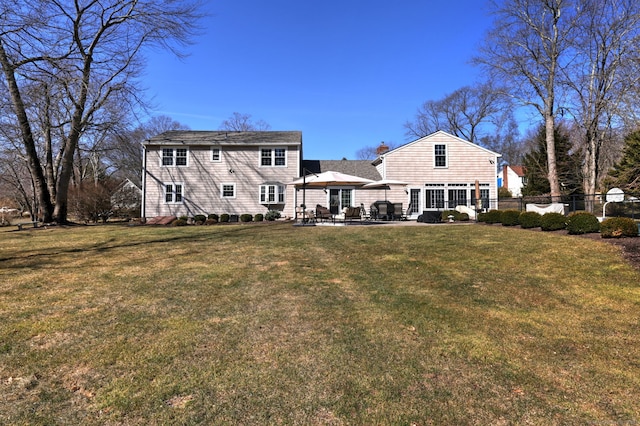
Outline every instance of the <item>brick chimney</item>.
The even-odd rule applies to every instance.
[[[503,178],[502,187],[508,188],[508,167],[507,165],[503,165]]]
[[[382,141],[378,147],[377,147],[376,151],[376,155],[381,156],[379,155],[386,153],[388,150],[389,152],[389,147],[383,142]]]

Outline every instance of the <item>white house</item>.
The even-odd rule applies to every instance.
[[[522,166],[512,166],[504,165],[498,174],[498,183],[499,187],[507,188],[511,193],[513,197],[520,197],[522,194],[522,189],[526,183],[525,175],[526,169]]]

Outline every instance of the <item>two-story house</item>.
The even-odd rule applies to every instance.
[[[190,216],[213,213],[244,214],[265,213],[269,210],[285,211],[288,203],[290,212],[294,211],[294,188],[286,185],[299,176],[302,158],[302,134],[298,131],[267,131],[245,132],[221,131],[167,131],[143,142],[143,183],[142,218],[161,216]]]

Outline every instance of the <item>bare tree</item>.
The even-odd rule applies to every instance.
[[[555,155],[556,151],[554,137],[555,119],[558,108],[559,85],[558,78],[563,74],[562,70],[568,60],[564,55],[570,50],[579,11],[573,0],[505,0],[500,2],[493,0],[491,4],[495,18],[494,27],[490,30],[475,62],[487,69],[493,78],[506,84],[509,89],[508,93],[522,105],[535,108],[544,121],[547,149],[548,176],[552,199],[561,196]]]
[[[599,183],[604,176],[603,170],[608,170],[618,158],[621,147],[620,129],[633,115],[633,109],[628,108],[627,98],[637,97],[640,80],[640,4],[635,0],[581,0],[581,10],[580,31],[575,34],[575,58],[566,69],[565,80],[571,91],[571,105],[568,109],[575,120],[580,133],[580,143],[583,155],[583,191],[587,194],[595,194]],[[585,209],[593,212],[593,199],[589,198]]]
[[[17,3],[6,0],[0,0],[0,64],[4,84],[8,87],[13,122],[18,126],[22,148],[27,159],[43,221],[67,222],[68,192],[79,144],[89,129],[100,127],[114,120],[114,114],[133,109],[142,103],[136,82],[143,65],[143,49],[149,46],[160,46],[180,55],[181,49],[190,38],[200,17],[196,0],[169,0],[161,2],[149,0],[108,0],[104,1],[38,0]],[[49,148],[40,151],[45,152],[45,168],[39,155],[38,144],[44,141]],[[26,98],[38,103],[38,110],[29,109]],[[110,102],[119,104],[119,109],[106,109]],[[55,191],[48,184],[55,174]],[[58,154],[52,154],[55,146]]]
[[[237,131],[266,131],[271,129],[271,126],[263,120],[259,120],[255,122],[252,120],[252,116],[249,114],[242,114],[235,111],[232,116],[222,122],[220,126],[220,130]]]
[[[119,180],[129,179],[136,184],[141,184],[142,180],[142,142],[147,139],[170,130],[189,130],[188,126],[178,122],[167,116],[154,116],[148,121],[141,124],[133,130],[129,129],[125,129],[116,133],[111,135],[107,142],[107,149],[104,160],[111,171],[111,174]]]
[[[498,121],[504,121],[503,115],[510,113],[508,102],[494,86],[490,81],[472,86],[466,86],[459,89],[439,100],[431,100],[424,103],[418,110],[414,121],[405,123],[405,135],[410,139],[420,138],[439,130],[445,131],[459,137],[475,143],[481,138],[491,133],[490,129],[495,127]]]
[[[383,152],[397,148],[399,144],[392,142],[381,142],[381,144],[377,146],[367,146],[357,150],[356,153],[356,159],[361,160],[369,160],[373,161],[378,157],[380,149],[382,148]]]

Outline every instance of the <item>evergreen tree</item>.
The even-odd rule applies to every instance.
[[[637,193],[640,192],[640,130],[636,130],[625,137],[625,145],[622,158],[609,174],[610,178],[607,181],[607,186],[620,188],[627,192]]]
[[[535,137],[534,142],[533,149],[524,156],[523,165],[526,171],[525,174],[526,183],[522,190],[523,196],[532,195],[550,194],[550,185],[548,177],[547,154],[547,149],[545,128],[541,126]],[[556,126],[554,131],[556,163],[559,182],[564,194],[570,194],[579,192],[581,187],[580,168],[579,157],[573,154],[571,142],[567,131],[560,126]]]

